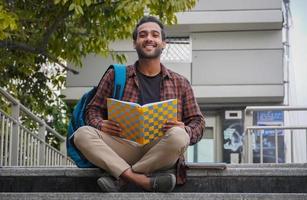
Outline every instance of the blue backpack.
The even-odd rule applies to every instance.
[[[97,86],[91,90],[83,95],[76,105],[74,109],[69,123],[66,141],[67,154],[75,163],[78,167],[83,168],[91,168],[96,166],[89,162],[75,146],[73,140],[74,132],[80,127],[86,125],[85,120],[85,111],[86,107],[91,100],[94,96],[97,90]],[[100,81],[100,83],[106,73],[110,69],[114,69],[114,85],[113,98],[121,100],[123,93],[126,81],[126,66],[119,64],[114,64],[109,67],[103,76]]]

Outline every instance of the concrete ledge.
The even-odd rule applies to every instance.
[[[226,170],[212,169],[212,165],[200,164],[189,164],[188,181],[184,186],[176,186],[175,192],[185,192],[205,193],[203,192],[218,193],[307,193],[307,164],[269,164],[227,165]],[[96,183],[97,178],[103,176],[109,176],[101,170],[96,168],[88,169],[82,169],[74,167],[58,167],[54,168],[36,167],[4,167],[0,169],[0,192],[99,192],[100,190]],[[127,192],[143,192],[141,189],[134,185],[129,185]],[[174,172],[173,169],[168,172]]]
[[[60,199],[65,200],[79,199],[94,200],[127,200],[131,199],[136,200],[154,200],[158,199],[171,200],[185,199],[190,200],[196,199],[198,200],[202,199],[211,200],[223,199],[240,200],[255,200],[259,199],[264,200],[300,200],[307,199],[307,194],[286,193],[282,194],[274,194],[270,193],[266,194],[260,193],[247,193],[243,194],[233,193],[179,193],[170,193],[166,194],[160,193],[110,193],[106,194],[102,193],[0,193],[0,200],[12,200],[16,199],[21,200],[25,199],[38,200],[42,199],[51,200],[56,200]]]
[[[214,168],[211,164],[188,164],[189,169],[187,173],[189,177],[202,176],[307,176],[307,163],[302,164],[236,164],[238,165],[227,164],[224,170],[218,168]],[[107,175],[104,171],[97,168],[88,168],[66,167],[2,167],[0,170],[0,176],[54,176],[77,177],[98,177]],[[174,173],[174,170],[167,171]]]
[[[55,176],[76,177],[97,177],[104,176],[108,175],[103,171],[98,168],[87,168],[67,167],[4,167],[0,169],[0,176],[30,176],[42,176],[42,177],[46,176],[51,177]]]

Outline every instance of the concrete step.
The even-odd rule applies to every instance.
[[[174,192],[183,193],[271,193],[307,193],[307,164],[282,164],[244,165],[227,165],[226,170],[213,169],[207,166],[198,164],[190,165],[190,170],[188,170],[188,182],[183,186],[177,186]],[[0,192],[90,192],[101,192],[96,183],[97,178],[103,176],[109,176],[99,169],[81,169],[73,167],[58,167],[54,168],[38,167],[27,168],[17,167],[4,167],[0,169]],[[144,192],[140,189],[133,185],[129,185],[127,192]]]
[[[240,194],[236,193],[166,193],[168,194],[160,193],[0,193],[0,200],[16,200],[14,199],[22,200],[38,200],[42,199],[47,200],[59,200],[57,199],[66,200],[104,200],[144,200],[177,200],[181,199],[190,200],[202,200],[200,199],[209,200],[218,200],[222,199],[229,200],[289,200],[307,200],[307,194],[287,193],[282,194],[268,193],[244,193]]]

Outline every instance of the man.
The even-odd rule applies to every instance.
[[[154,176],[151,175],[154,171],[174,168],[179,158],[182,158],[187,146],[194,144],[200,140],[202,136],[204,127],[204,118],[198,106],[191,87],[186,78],[168,69],[160,63],[160,56],[166,45],[165,38],[164,25],[156,18],[151,16],[147,16],[142,18],[136,26],[133,35],[133,44],[138,54],[138,61],[133,65],[127,66],[127,80],[122,100],[144,104],[175,98],[178,100],[178,121],[169,121],[162,127],[165,134],[162,138],[145,145],[141,145],[131,141],[126,140],[120,137],[121,127],[118,123],[108,120],[107,111],[106,98],[112,96],[113,89],[114,71],[109,69],[98,87],[96,94],[87,107],[86,112],[86,121],[89,126],[83,126],[76,131],[74,138],[75,145],[90,162],[111,174],[113,177],[102,177],[97,180],[97,183],[104,192],[113,192],[120,191],[128,182],[132,182],[147,191],[164,192],[171,192],[174,188],[176,184],[176,177],[172,174],[164,173]],[[177,179],[177,183],[182,182]]]

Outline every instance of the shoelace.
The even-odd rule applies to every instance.
[[[159,188],[158,189],[159,184],[157,183],[157,179],[159,179],[155,177],[153,181],[153,186],[152,184],[153,192],[157,192]]]

